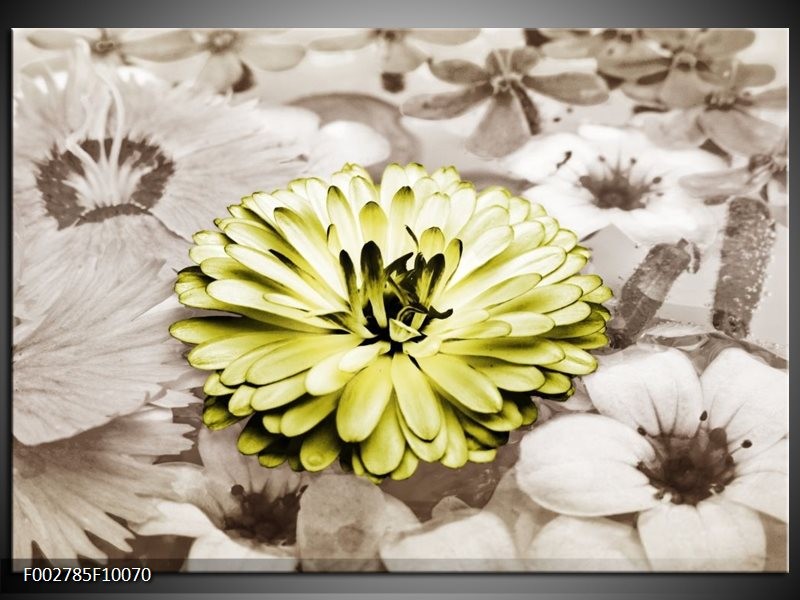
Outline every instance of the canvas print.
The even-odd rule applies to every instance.
[[[586,571],[787,571],[788,509],[788,29],[421,29],[19,29],[14,31],[13,188],[13,551],[16,566],[122,566],[140,571]]]

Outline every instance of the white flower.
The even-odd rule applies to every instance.
[[[304,109],[284,107],[259,108],[254,101],[233,104],[225,98],[142,76],[140,71],[129,71],[127,79],[89,60],[86,46],[74,52],[69,72],[62,84],[53,78],[21,79],[22,94],[17,98],[14,134],[14,216],[28,225],[43,226],[64,257],[101,255],[111,239],[126,241],[131,259],[153,256],[165,257],[172,266],[182,265],[186,255],[185,239],[212,222],[227,205],[256,190],[270,190],[296,177],[310,166],[339,164],[354,157],[367,164],[386,158],[389,146],[370,128],[331,123],[321,130],[318,116]],[[348,144],[332,144],[345,136]]]
[[[759,512],[785,522],[788,508],[788,373],[772,368],[738,348],[724,349],[698,377],[688,358],[678,350],[634,347],[602,358],[598,372],[583,379],[599,414],[576,414],[553,419],[528,435],[521,443],[521,461],[517,464],[519,484],[537,503],[565,515],[592,517],[638,513],[636,525],[647,556],[654,570],[761,570],[765,564],[766,540]]]
[[[68,439],[35,446],[27,446],[17,441],[13,443],[13,558],[27,561],[35,555],[33,543],[46,558],[67,560],[82,557],[102,561],[107,555],[88,534],[127,552],[133,550],[125,540],[134,536],[129,529],[111,516],[123,519],[129,524],[145,520],[154,512],[155,498],[169,488],[170,474],[165,468],[151,464],[157,456],[177,454],[191,447],[191,442],[182,436],[192,427],[173,423],[170,410],[149,407]]]
[[[651,243],[676,241],[682,237],[699,244],[710,242],[717,231],[712,214],[703,204],[702,199],[693,197],[677,183],[680,176],[718,170],[725,166],[721,160],[707,152],[695,149],[685,150],[667,150],[654,145],[641,131],[595,125],[582,125],[576,134],[560,133],[528,144],[509,158],[508,167],[512,173],[537,183],[524,194],[533,201],[541,204],[564,225],[584,237],[610,224],[614,224],[636,241]]]
[[[139,535],[177,535],[195,538],[188,555],[186,569],[191,571],[292,570],[296,567],[296,524],[299,496],[308,479],[286,468],[266,469],[236,451],[236,439],[240,428],[235,426],[224,431],[212,433],[204,429],[199,432],[198,447],[203,466],[184,464],[169,467],[178,499],[159,502],[157,515],[135,528]]]

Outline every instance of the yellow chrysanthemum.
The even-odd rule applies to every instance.
[[[586,350],[605,346],[608,311],[600,305],[612,295],[597,275],[579,275],[590,253],[538,205],[497,186],[478,191],[450,166],[429,174],[422,166],[391,164],[377,186],[361,166],[347,165],[327,182],[317,178],[298,179],[271,193],[255,193],[229,209],[230,217],[216,220],[218,231],[198,231],[190,255],[197,265],[180,272],[175,289],[183,305],[236,315],[189,318],[173,325],[171,332],[177,339],[196,345],[187,356],[193,367],[209,371],[204,421],[213,430],[250,417],[237,442],[241,453],[258,455],[261,464],[271,468],[288,460],[294,469],[322,470],[339,458],[344,466],[377,482],[386,475],[399,480],[412,475],[421,460],[458,468],[468,462],[490,462],[511,431],[537,419],[531,395],[565,395],[572,392],[571,376],[593,372],[597,362]]]

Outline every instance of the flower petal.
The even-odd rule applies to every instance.
[[[297,559],[289,553],[286,549],[252,542],[244,539],[236,540],[220,530],[216,530],[197,539],[192,546],[187,557],[185,568],[189,572],[212,571],[294,571],[297,564]]]
[[[788,449],[789,443],[788,438],[784,438],[766,450],[761,452],[751,458],[741,458],[746,449],[740,449],[736,451],[737,466],[735,479],[723,491],[723,497],[769,515],[784,522],[788,522]]]
[[[534,570],[561,571],[630,571],[649,570],[649,564],[637,532],[632,526],[605,518],[579,518],[561,515],[555,518],[544,526],[527,549],[525,556],[533,561],[531,566]]]
[[[601,78],[589,73],[561,73],[554,75],[525,76],[522,81],[528,87],[537,92],[567,103],[582,105],[592,105],[604,102],[609,98],[607,86]]]
[[[337,51],[358,49],[362,48],[376,38],[373,30],[365,29],[352,34],[315,40],[310,43],[310,47],[315,50],[324,51]]]
[[[183,59],[201,52],[202,48],[194,39],[190,30],[184,29],[179,29],[147,37],[126,41],[121,44],[121,49],[126,55],[147,60],[161,62],[169,62]]]
[[[492,158],[504,156],[518,149],[530,139],[531,135],[530,122],[517,97],[510,93],[502,93],[494,96],[478,126],[466,142],[467,149],[481,157]],[[535,105],[531,102],[530,106],[535,110]]]
[[[380,550],[381,559],[390,571],[446,570],[451,571],[500,571],[513,569],[515,565],[516,549],[511,533],[499,517],[487,510],[474,515],[446,522],[438,526],[433,522],[416,529],[407,530],[399,536],[390,537],[382,542]]]
[[[639,532],[648,557],[654,569],[670,571],[760,571],[764,566],[766,551],[766,541],[762,524],[757,513],[748,508],[717,498],[701,501],[697,506],[664,503],[640,515],[638,521]]]
[[[78,40],[87,39],[85,36],[75,32],[58,29],[41,29],[28,34],[27,39],[31,44],[39,48],[50,50],[66,50],[75,46]]]
[[[780,439],[788,434],[788,373],[774,368],[739,348],[727,348],[718,355],[702,374],[701,379],[709,428],[724,427],[731,450],[738,447],[747,439],[752,446],[737,451],[735,458],[739,462],[746,455],[754,455],[767,449]]]
[[[689,358],[679,350],[632,347],[620,352],[598,357],[600,366],[596,372],[582,378],[593,403],[601,413],[627,425],[634,430],[641,428],[652,437],[664,434],[690,438],[697,430],[704,407],[700,381]]]
[[[520,457],[516,466],[519,485],[535,501],[545,507],[560,513],[579,516],[604,516],[644,510],[656,504],[655,488],[651,486],[646,475],[637,469],[638,463],[652,461],[655,456],[652,446],[641,436],[625,425],[605,416],[590,414],[571,414],[561,417],[553,418],[526,435],[520,443]]]
[[[701,33],[697,36],[696,47],[698,50],[716,58],[720,58],[732,55],[750,46],[756,38],[755,32],[747,29],[712,29]]]
[[[489,83],[454,92],[415,96],[404,102],[401,108],[404,115],[426,119],[449,119],[462,114],[492,95],[492,89]]]
[[[429,440],[434,439],[442,427],[439,400],[431,388],[427,379],[405,354],[398,353],[393,356],[391,373],[398,404],[403,417],[411,430],[422,439]]]
[[[406,73],[412,71],[421,65],[427,59],[427,55],[416,47],[405,42],[405,39],[386,41],[382,61],[382,68],[384,72],[391,73]]]
[[[240,78],[244,71],[244,66],[238,56],[231,52],[227,52],[211,55],[200,72],[197,77],[197,83],[208,88],[220,93],[227,92]]]
[[[270,71],[280,71],[290,69],[299,63],[303,58],[305,54],[305,48],[297,44],[273,44],[261,42],[249,42],[244,45],[240,51],[240,55],[242,59],[260,69]]]
[[[168,501],[161,501],[156,506],[158,515],[132,527],[138,535],[148,536],[159,535],[176,535],[197,538],[217,530],[216,526],[202,510],[193,504]]]
[[[440,61],[431,61],[428,66],[433,75],[445,82],[462,85],[472,85],[482,83],[488,81],[489,75],[485,72],[483,68],[472,62],[461,59],[452,59]]]
[[[480,29],[458,28],[439,29],[431,28],[412,29],[408,35],[417,39],[432,43],[444,45],[458,45],[468,42],[477,37],[480,33]]]
[[[742,110],[733,109],[729,110],[705,110],[698,116],[698,123],[709,138],[729,153],[747,156],[751,156],[755,154],[770,154],[782,139],[783,133],[782,129],[776,125],[752,115]]]

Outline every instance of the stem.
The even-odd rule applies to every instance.
[[[609,337],[613,348],[625,348],[635,341],[662,305],[674,282],[680,274],[689,268],[692,261],[689,242],[682,240],[675,244],[662,243],[653,246],[622,289],[614,317],[609,325]]]
[[[754,198],[738,197],[730,202],[721,255],[721,265],[717,280],[712,317],[714,328],[736,339],[746,338],[749,333],[753,312],[761,298],[765,276],[775,238],[775,223],[765,203]]]

